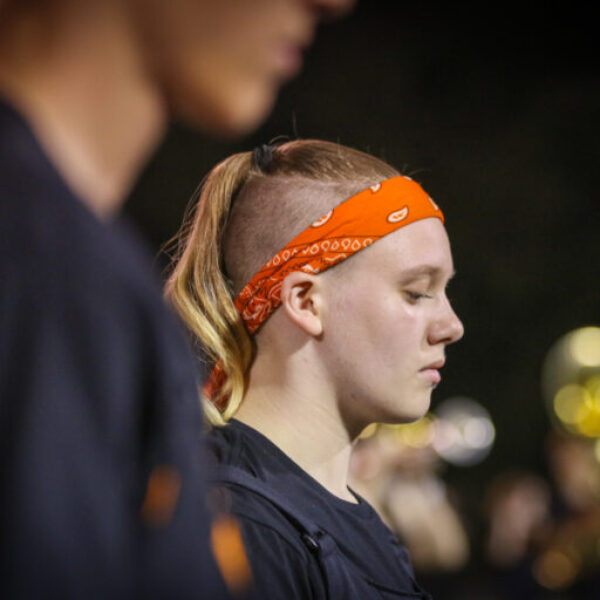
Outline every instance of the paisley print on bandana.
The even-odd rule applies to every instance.
[[[235,304],[243,319],[250,334],[255,333],[280,303],[279,293],[283,279],[291,272],[300,270],[310,273],[320,273],[365,248],[382,237],[400,228],[421,219],[435,217],[443,220],[443,214],[422,188],[408,177],[400,176],[379,183],[353,196],[316,221],[290,242],[259,270],[235,300]]]

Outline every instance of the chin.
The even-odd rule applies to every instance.
[[[386,422],[398,424],[415,422],[425,416],[430,408],[431,400],[430,393],[425,397],[420,397],[416,394],[408,400],[396,400],[393,406],[394,410],[390,411],[390,419]]]
[[[397,406],[382,410],[374,411],[367,415],[363,415],[359,420],[361,429],[373,423],[380,423],[392,425],[409,424],[417,421],[426,415],[429,407],[429,402],[425,407],[409,407],[405,406],[399,407]]]
[[[424,417],[427,411],[413,413],[405,412],[401,414],[390,415],[388,418],[382,419],[381,418],[380,422],[392,425],[408,424],[413,423],[419,420]]]
[[[212,96],[199,90],[197,94],[189,94],[190,101],[176,103],[172,108],[172,112],[181,120],[188,125],[207,133],[225,139],[234,139],[249,134],[261,125],[271,111],[276,101],[277,92],[272,86],[260,85],[252,86],[239,86],[239,89],[232,86],[231,89],[218,90]]]

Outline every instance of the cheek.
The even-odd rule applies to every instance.
[[[405,306],[400,297],[394,292],[390,293],[379,291],[372,286],[364,286],[359,289],[372,289],[370,293],[353,294],[344,298],[340,298],[333,306],[337,343],[348,352],[360,366],[361,361],[368,361],[370,357],[384,365],[396,365],[405,355],[409,356],[415,352],[416,320],[410,308]]]
[[[373,330],[374,338],[373,342],[377,350],[377,355],[383,366],[391,369],[391,373],[401,374],[413,363],[415,354],[419,350],[414,321],[404,310],[389,311],[386,320],[379,323],[377,328]]]

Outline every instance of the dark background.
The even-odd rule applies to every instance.
[[[576,327],[600,324],[600,216],[599,187],[600,85],[596,64],[598,34],[591,10],[578,2],[532,3],[411,3],[362,0],[349,18],[322,26],[301,75],[283,89],[274,112],[258,131],[240,141],[212,140],[175,124],[131,195],[126,212],[137,223],[156,253],[176,233],[189,198],[200,180],[215,163],[226,156],[280,136],[329,139],[373,153],[414,176],[444,209],[458,274],[450,289],[450,297],[467,330],[463,341],[449,349],[449,361],[433,401],[464,394],[481,402],[491,413],[497,436],[491,455],[479,465],[466,468],[448,467],[443,476],[461,491],[466,511],[478,511],[482,492],[493,475],[513,466],[545,472],[544,440],[550,424],[540,390],[540,369],[548,348],[560,336]]]

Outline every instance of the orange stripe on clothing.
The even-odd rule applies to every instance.
[[[309,273],[321,273],[367,247],[381,238],[416,221],[428,218],[438,218],[443,222],[444,218],[440,209],[419,184],[405,176],[397,176],[370,187],[344,201],[304,230],[273,257],[257,272],[235,300],[235,304],[250,334],[254,334],[281,303],[280,294],[283,280],[290,272],[301,271]],[[218,364],[213,371],[204,389],[206,395],[211,397],[220,386],[225,376]]]

